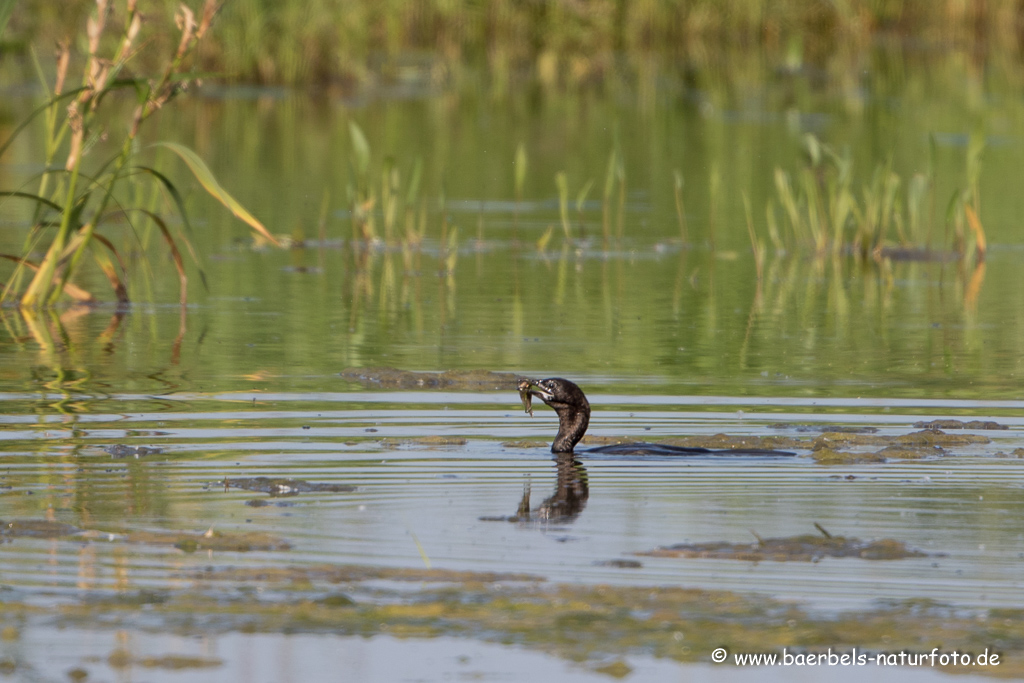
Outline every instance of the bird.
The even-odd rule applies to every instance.
[[[589,425],[591,411],[589,402],[581,388],[573,382],[564,378],[554,377],[540,380],[521,378],[517,385],[525,412],[532,414],[532,398],[538,398],[555,411],[559,419],[559,429],[551,447],[551,452],[557,455],[571,453],[584,435]],[[779,456],[794,456],[793,452],[769,449],[748,448],[730,449],[712,449],[700,447],[685,447],[654,443],[636,442],[596,447],[581,452],[589,454],[683,456],[716,455]]]

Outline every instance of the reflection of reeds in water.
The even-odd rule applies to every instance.
[[[751,345],[773,343],[778,338],[791,344],[798,340],[804,353],[831,343],[819,337],[858,339],[861,335],[863,326],[868,320],[880,336],[879,342],[887,347],[895,342],[891,319],[905,302],[898,298],[908,296],[907,290],[896,290],[895,281],[924,282],[935,280],[935,276],[927,273],[928,269],[941,269],[942,273],[951,272],[953,278],[938,276],[938,281],[945,283],[941,288],[923,287],[916,290],[914,296],[937,297],[937,301],[919,302],[919,310],[935,311],[932,323],[949,318],[953,327],[961,327],[966,321],[968,330],[974,330],[978,302],[986,272],[986,262],[979,259],[972,266],[967,262],[938,263],[925,261],[899,262],[883,258],[872,268],[871,263],[836,256],[809,260],[786,254],[770,259],[750,305],[744,337],[738,356],[745,368]],[[959,306],[943,306],[942,300],[960,302]],[[955,296],[948,296],[948,287],[954,288]]]
[[[89,324],[97,316],[104,316],[104,312],[89,306],[72,306],[59,314],[52,308],[38,310],[29,308],[0,309],[0,322],[11,341],[20,349],[27,352],[34,343],[37,360],[33,372],[35,382],[61,397],[49,405],[58,412],[68,413],[84,412],[72,396],[79,391],[87,393],[93,390],[93,355],[111,356],[119,352],[119,339],[123,333],[123,324],[127,314],[125,310],[114,309],[105,327],[97,333],[94,326]],[[182,343],[186,332],[186,308],[180,307],[177,334],[171,346],[168,366],[176,366],[180,360]],[[152,373],[151,378],[165,382],[168,389],[176,388],[173,383],[159,378],[159,373]],[[153,331],[154,338],[159,332]]]

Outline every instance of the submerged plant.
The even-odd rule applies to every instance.
[[[99,231],[116,222],[147,219],[158,227],[170,250],[181,281],[181,302],[185,302],[187,282],[179,242],[192,249],[184,233],[173,236],[167,222],[154,211],[124,204],[118,191],[125,182],[136,183],[148,177],[172,200],[187,230],[188,220],[181,194],[169,178],[151,166],[132,163],[138,152],[138,134],[143,123],[196,80],[186,69],[189,58],[209,28],[217,9],[216,0],[206,0],[199,17],[183,3],[178,10],[177,23],[181,33],[177,47],[166,59],[160,73],[152,78],[126,76],[127,64],[147,46],[138,38],[144,22],[134,0],[126,0],[120,31],[108,30],[116,14],[109,0],[96,0],[94,12],[87,21],[85,41],[88,49],[80,87],[64,90],[72,55],[67,43],[59,47],[55,82],[49,100],[18,127],[0,147],[0,156],[37,115],[43,115],[46,133],[46,168],[40,175],[37,193],[16,191],[0,192],[0,196],[34,202],[33,226],[27,238],[23,256],[3,255],[17,264],[0,297],[2,302],[19,296],[23,310],[52,306],[62,293],[78,301],[93,301],[93,294],[72,282],[83,269],[87,252],[109,280],[119,301],[127,301],[126,267],[112,241]],[[276,244],[274,236],[221,187],[203,161],[190,149],[173,143],[161,143],[184,161],[205,189],[251,227],[264,240]],[[108,111],[114,108],[116,90],[134,91],[138,102],[126,122],[120,147],[114,155],[86,168],[85,159],[120,127]],[[48,245],[40,264],[28,258],[40,245]],[[67,151],[62,168],[52,164],[61,150]],[[27,270],[33,274],[22,292],[21,285]]]

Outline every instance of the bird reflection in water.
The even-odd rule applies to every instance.
[[[587,431],[591,413],[590,404],[580,387],[571,381],[560,378],[533,380],[523,378],[518,383],[519,394],[525,411],[532,415],[532,398],[539,398],[557,413],[559,420],[559,430],[551,446],[555,459],[557,479],[555,492],[533,510],[530,505],[530,488],[528,483],[515,515],[510,517],[481,517],[485,521],[506,521],[522,523],[571,523],[580,515],[590,496],[586,469],[576,457],[574,449]],[[755,448],[716,449],[635,442],[588,449],[580,452],[587,455],[640,456],[758,456],[762,457],[793,456],[793,452]]]
[[[589,495],[589,487],[586,467],[570,453],[557,454],[555,461],[556,475],[556,487],[552,495],[542,501],[537,508],[531,509],[531,488],[529,482],[525,485],[524,491],[515,515],[496,517],[481,517],[481,521],[504,521],[517,523],[558,524],[567,524],[575,521],[586,505]]]

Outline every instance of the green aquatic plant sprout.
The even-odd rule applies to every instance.
[[[684,185],[684,179],[681,171],[677,168],[674,172],[674,186],[673,184],[675,206],[680,232],[680,239],[683,244],[688,243],[688,232],[682,193]]]
[[[777,252],[804,247],[818,256],[850,251],[860,258],[876,258],[890,250],[912,250],[928,254],[932,248],[932,228],[935,199],[934,163],[930,160],[927,172],[913,174],[907,181],[893,169],[892,158],[875,166],[869,181],[856,191],[853,186],[853,165],[848,152],[839,153],[809,134],[804,139],[808,163],[793,173],[777,167],[774,173],[776,197],[767,202],[766,219],[770,239]],[[980,195],[978,181],[983,143],[973,136],[966,157],[966,188],[954,192],[947,207],[946,222],[953,230],[951,252],[965,258],[971,254],[966,238],[968,228],[974,237],[974,253],[980,258],[984,256],[986,241],[980,218]],[[776,202],[781,209],[783,230],[779,228]],[[934,158],[934,140],[930,154]]]
[[[349,179],[347,190],[352,226],[352,239],[354,243],[367,245],[381,242],[377,228],[378,208],[386,245],[400,242],[403,248],[419,245],[425,237],[426,227],[426,207],[421,197],[421,190],[423,174],[423,159],[417,156],[409,169],[407,189],[402,193],[403,176],[398,160],[391,155],[385,156],[381,164],[379,185],[374,181],[371,168],[374,158],[369,141],[362,129],[355,121],[348,121],[350,143],[349,158]],[[396,234],[399,216],[404,216],[405,234],[400,239]],[[443,197],[439,204],[444,205]]]
[[[567,177],[564,171],[559,171],[555,177],[555,181],[558,192],[559,209],[560,219],[566,240],[571,238],[571,229],[568,214],[569,193]]]
[[[138,134],[143,123],[196,80],[187,70],[190,57],[210,26],[218,6],[214,0],[207,0],[198,16],[187,6],[182,4],[176,17],[181,36],[175,51],[165,59],[161,72],[153,78],[125,77],[125,66],[147,46],[143,17],[133,0],[127,0],[119,12],[109,0],[98,0],[85,28],[86,53],[81,87],[64,91],[72,53],[66,42],[59,48],[55,82],[49,100],[29,117],[0,147],[1,156],[39,113],[44,116],[46,167],[40,175],[38,193],[15,191],[0,192],[0,198],[26,200],[35,204],[34,220],[21,256],[3,255],[16,265],[0,296],[3,301],[19,297],[23,310],[52,306],[62,293],[81,301],[93,301],[93,294],[72,282],[81,272],[87,252],[109,281],[119,301],[128,301],[127,269],[114,242],[100,231],[119,222],[127,222],[134,230],[133,218],[140,215],[156,224],[169,248],[181,282],[181,301],[185,302],[187,282],[179,242],[192,250],[184,231],[174,237],[166,221],[154,211],[131,206],[121,194],[123,184],[136,185],[148,177],[171,198],[187,231],[188,221],[181,193],[170,179],[154,167],[133,163],[140,151]],[[184,160],[202,186],[266,241],[277,243],[268,230],[220,186],[204,162],[188,148],[172,143],[161,143]],[[126,131],[117,152],[86,167],[85,159],[105,148],[107,139],[118,129]],[[138,102],[125,121],[117,120],[118,91],[134,91]],[[52,164],[59,151],[66,149],[67,156],[62,168]],[[45,254],[37,265],[30,255],[45,244]],[[107,29],[119,18],[124,21],[119,32]],[[21,290],[25,271],[32,271],[31,281]]]
[[[526,150],[524,145],[521,141],[517,147],[514,162],[514,170],[515,176],[514,180],[515,186],[515,197],[517,204],[522,202],[523,196],[523,190],[527,176],[528,166],[528,159]]]

